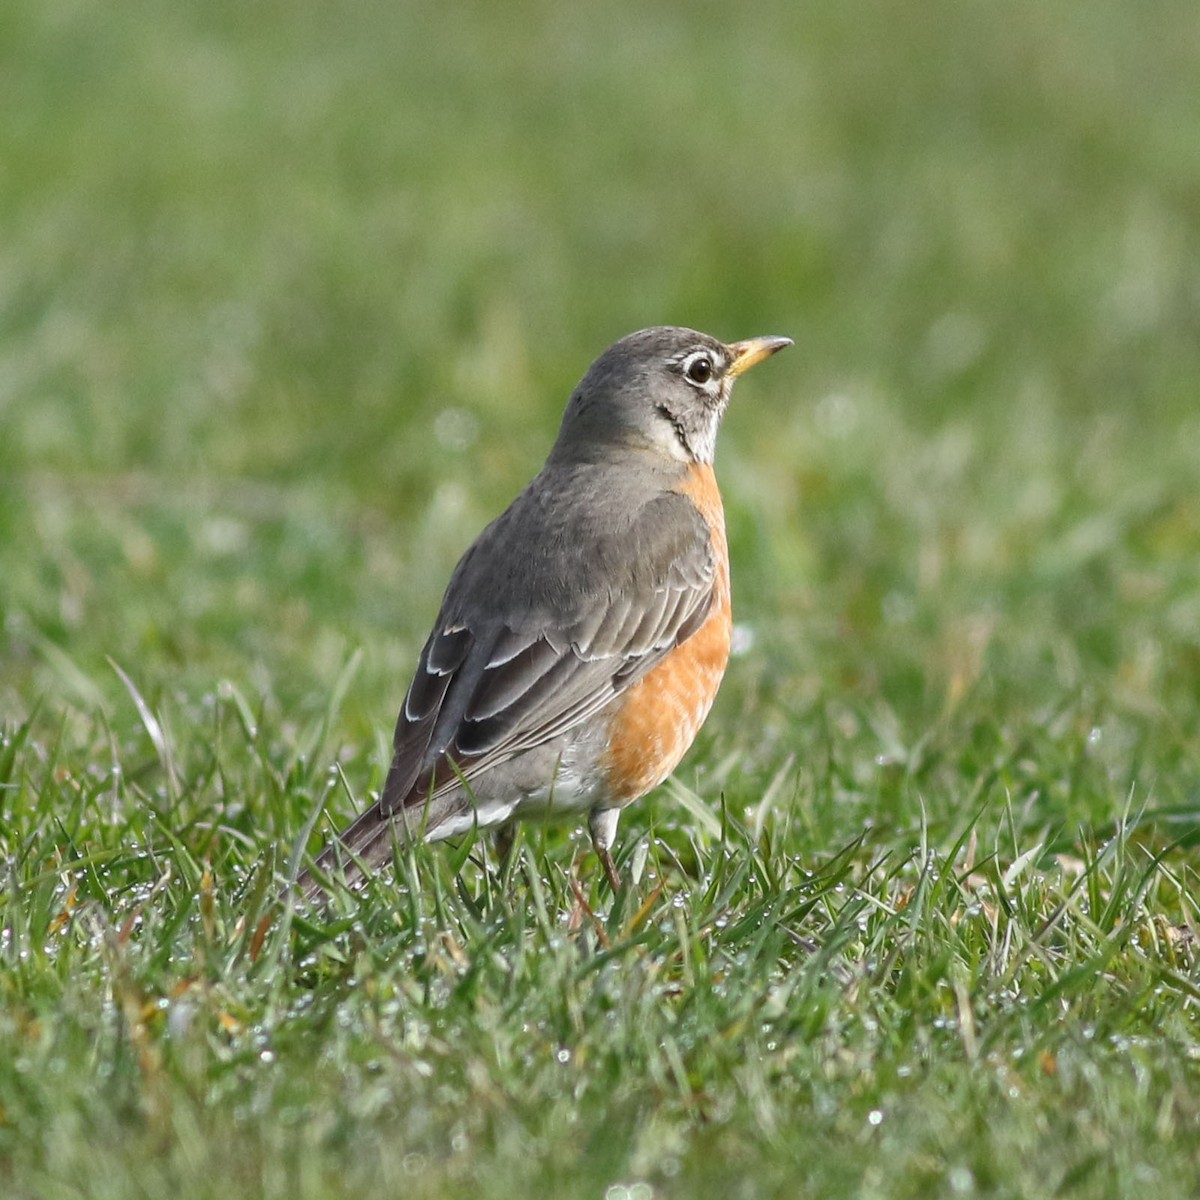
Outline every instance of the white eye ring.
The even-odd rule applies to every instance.
[[[704,349],[693,353],[686,358],[681,365],[684,377],[693,385],[703,388],[710,382],[716,372],[716,368],[711,354]]]

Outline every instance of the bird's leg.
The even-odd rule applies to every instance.
[[[606,848],[597,845],[595,849],[605,873],[614,897],[621,887],[621,880],[610,851]]]
[[[620,890],[621,880],[611,854],[610,848],[614,840],[620,813],[618,808],[594,809],[589,816],[589,827],[595,852],[604,870],[614,896]]]

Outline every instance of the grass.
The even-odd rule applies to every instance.
[[[130,4],[102,12],[66,0],[16,1],[0,18],[0,608],[0,1192],[16,1197],[497,1195],[666,1196],[1194,1196],[1200,1176],[1197,847],[1200,806],[1200,287],[1200,110],[1194,5],[834,5],[619,5],[602,27],[561,6],[468,7]],[[798,345],[741,385],[720,446],[741,644],[712,718],[674,783],[623,818],[618,858],[631,883],[613,899],[579,830],[530,828],[504,873],[480,843],[421,850],[323,917],[275,910],[276,880],[381,783],[392,718],[452,562],[540,463],[568,389],[597,350],[630,328],[682,321],[727,337],[786,332]]]

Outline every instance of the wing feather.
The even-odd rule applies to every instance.
[[[512,657],[499,662],[490,663],[464,713],[464,720],[475,722],[496,716],[515,704],[536,685],[544,685],[564,660],[545,639],[539,638]]]
[[[488,529],[459,565],[397,721],[393,762],[379,805],[382,814],[431,801],[458,784],[524,751],[551,741],[602,709],[701,626],[713,600],[714,563],[708,528],[685,496],[657,493],[617,537],[572,529],[555,534],[569,554],[533,556],[525,546],[504,544],[506,515]],[[546,533],[525,528],[526,537],[535,542]],[[483,564],[491,563],[492,577],[482,578]],[[540,512],[524,513],[527,527]]]

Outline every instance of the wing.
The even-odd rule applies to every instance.
[[[425,646],[397,722],[393,762],[378,809],[384,816],[406,805],[424,804],[456,785],[524,751],[550,741],[602,709],[702,626],[712,604],[715,567],[708,527],[686,496],[658,493],[626,521],[573,518],[570,510],[539,521],[536,489],[524,512],[513,518],[517,505],[484,533],[456,570],[434,629]],[[595,514],[595,504],[575,505],[579,513]]]

